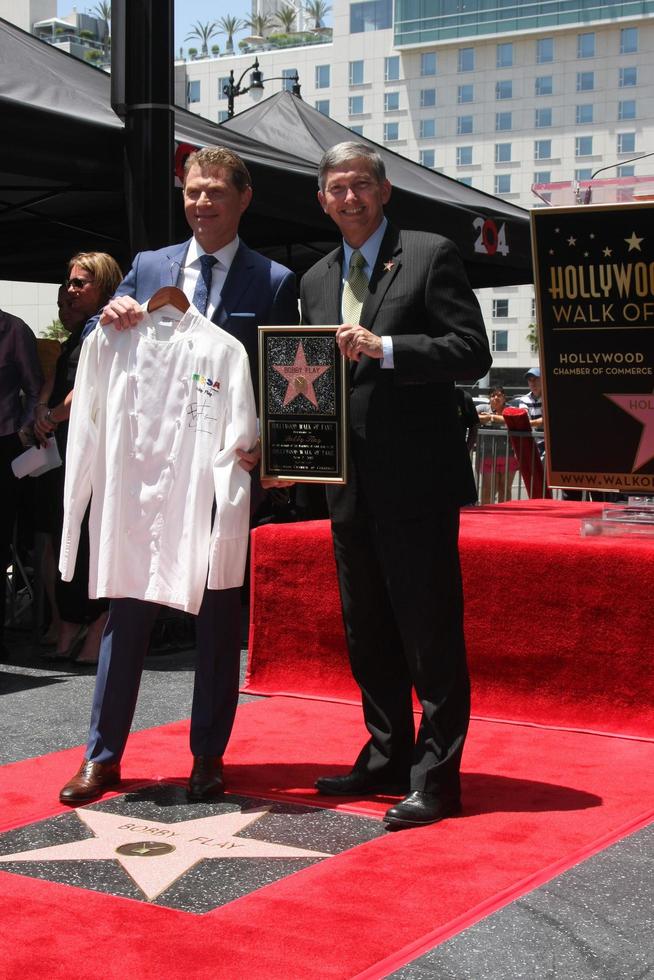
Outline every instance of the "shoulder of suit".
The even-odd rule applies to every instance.
[[[324,275],[328,268],[329,269],[338,258],[342,250],[340,246],[320,259],[304,273],[303,279]]]
[[[154,250],[147,250],[137,253],[134,259],[134,265],[138,261],[148,261],[152,259],[158,260],[172,256],[178,256],[181,251],[185,253],[188,249],[191,240],[189,239],[180,243],[176,243]]]
[[[439,234],[435,233],[411,230],[402,230],[400,234],[402,246],[404,248],[412,246],[417,248],[430,249],[449,247],[456,247],[452,241],[448,238]]]
[[[259,270],[265,271],[274,279],[282,279],[289,275],[293,275],[292,271],[285,266],[248,247],[245,243],[241,241],[239,252],[241,252],[243,259],[252,267]]]

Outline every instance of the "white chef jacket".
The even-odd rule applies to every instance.
[[[68,582],[74,573],[81,523],[91,497],[89,597],[135,597],[197,614],[206,584],[211,590],[239,587],[243,582],[249,531],[250,475],[239,465],[236,450],[250,450],[256,441],[256,413],[247,353],[240,342],[200,314],[192,304],[183,316],[171,305],[145,315],[137,327],[124,331],[98,326],[82,345],[69,426],[64,497],[64,521],[60,559],[62,578]],[[211,515],[215,496],[216,510],[212,528]]]

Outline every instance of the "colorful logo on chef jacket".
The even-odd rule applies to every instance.
[[[199,373],[194,373],[191,378],[198,386],[197,390],[202,393],[205,393],[210,395],[216,392],[220,389],[220,382],[209,377],[207,377]]]

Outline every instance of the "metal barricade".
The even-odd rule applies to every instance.
[[[511,500],[526,499],[543,495],[542,465],[539,448],[543,436],[542,432],[509,432],[507,428],[483,426],[478,429],[476,444],[472,457],[480,504],[500,503]],[[517,444],[518,456],[514,448]]]

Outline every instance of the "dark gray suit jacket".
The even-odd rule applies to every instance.
[[[333,521],[349,521],[355,518],[357,495],[363,489],[369,509],[378,517],[409,519],[430,514],[439,501],[460,504],[471,503],[476,497],[469,456],[461,435],[454,389],[454,381],[474,381],[486,374],[492,361],[479,305],[470,286],[458,250],[449,239],[427,233],[399,230],[389,224],[382,242],[361,315],[361,324],[379,336],[388,335],[393,337],[394,369],[381,369],[380,361],[365,356],[351,369],[350,420],[352,474],[346,487],[328,487],[328,500]],[[302,323],[316,325],[341,323],[340,306],[343,249],[339,247],[311,268],[301,281]]]

